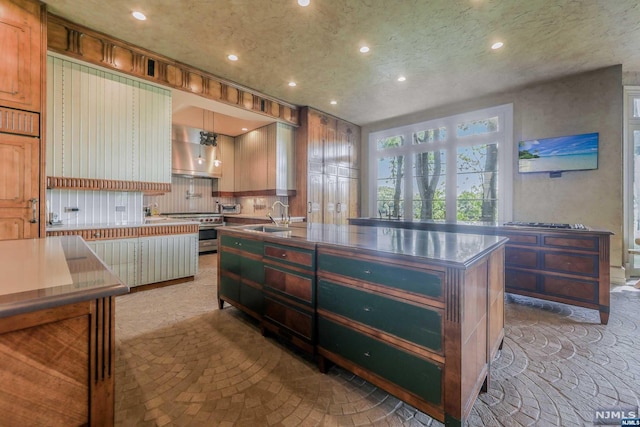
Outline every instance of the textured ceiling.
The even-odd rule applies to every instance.
[[[640,71],[640,4],[636,0],[311,0],[311,5],[303,9],[293,0],[45,0],[51,13],[113,36],[296,105],[308,105],[361,125],[527,84],[621,63],[624,71]],[[136,21],[129,14],[138,9],[149,17],[145,22]],[[503,40],[506,46],[493,52],[489,47],[496,40]],[[364,55],[357,51],[362,44],[370,45],[371,51]],[[232,62],[225,57],[231,53],[238,55],[240,61]],[[408,79],[401,83],[396,80],[400,74]],[[287,84],[291,80],[298,82],[292,89]],[[334,98],[338,105],[328,104]]]

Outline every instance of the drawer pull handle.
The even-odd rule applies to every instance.
[[[371,271],[369,270],[364,270],[364,273],[367,274],[371,274]]]
[[[370,312],[371,310],[371,308],[369,307],[364,307],[364,311],[366,312]]]
[[[370,357],[370,353],[369,352],[365,352],[364,355],[366,357]]]
[[[281,257],[286,258],[287,254],[285,253],[284,252],[281,256]]]

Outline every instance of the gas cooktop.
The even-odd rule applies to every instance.
[[[567,229],[586,230],[587,228],[582,224],[555,223],[530,222],[520,222],[514,221],[516,222],[507,222],[503,224],[506,226],[516,226],[529,227],[546,228],[563,229]]]

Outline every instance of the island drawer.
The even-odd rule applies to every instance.
[[[560,298],[567,298],[597,305],[598,303],[598,281],[593,281],[581,280],[547,275],[542,278],[542,291],[549,295],[553,295]]]
[[[260,241],[249,239],[228,235],[222,235],[220,240],[222,245],[229,248],[234,248],[242,251],[251,253],[262,256],[263,254],[264,243]]]
[[[529,249],[514,247],[507,246],[505,250],[505,264],[508,266],[513,266],[530,268],[535,269],[538,265],[538,260],[537,260],[539,251],[535,249]]]
[[[432,361],[422,358],[369,336],[365,335],[345,326],[319,316],[318,321],[318,346],[323,349],[347,359],[361,367],[377,375],[390,381],[408,391],[435,405],[441,405],[442,399],[442,368]]]
[[[295,298],[305,303],[309,304],[313,303],[314,295],[314,281],[313,277],[296,273],[277,267],[269,265],[264,265],[265,282],[265,286],[269,287],[288,296]]]
[[[264,319],[283,327],[293,332],[310,341],[313,339],[314,323],[313,313],[299,308],[295,308],[268,294],[264,300]],[[286,335],[286,332],[280,329],[278,334]]]
[[[314,258],[314,251],[269,243],[266,243],[264,247],[264,254],[267,259],[273,259],[283,263],[300,266],[307,269],[311,269],[315,267]]]
[[[333,283],[326,280],[320,280],[318,287],[318,309],[325,310],[345,317],[368,326],[403,339],[436,352],[441,352],[443,340],[442,331],[442,312],[436,309],[407,303],[375,293]],[[402,316],[397,315],[402,312]]]
[[[597,254],[590,255],[586,254],[562,253],[549,251],[542,253],[542,268],[548,272],[556,272],[569,274],[586,275],[594,277],[598,277],[599,273],[599,258]]]
[[[405,266],[390,263],[388,259],[382,258],[377,260],[359,259],[348,256],[339,256],[318,251],[318,271],[332,273],[397,289],[432,298],[443,299],[443,275],[439,272],[415,269]]]

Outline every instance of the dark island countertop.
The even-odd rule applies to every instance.
[[[123,294],[129,291],[128,287],[119,280],[94,253],[79,236],[65,236],[34,239],[0,241],[0,271],[2,275],[0,282],[0,318],[41,310],[93,299]]]
[[[301,246],[328,245],[354,248],[366,252],[380,252],[399,257],[425,258],[439,263],[469,265],[509,240],[500,236],[405,229],[388,227],[373,227],[349,225],[315,224],[303,224],[299,226],[292,224],[288,229],[266,232],[253,230],[251,225],[219,228],[219,234],[231,233],[257,237],[265,241],[272,241]]]
[[[527,226],[525,222],[517,225],[507,223],[474,221],[453,221],[394,218],[374,217],[359,217],[357,218],[349,218],[349,224],[356,225],[371,225],[420,229],[427,229],[439,231],[458,232],[473,234],[501,234],[505,232],[534,231],[543,232],[556,231],[578,233],[589,233],[609,235],[613,234],[611,231],[584,226],[584,228],[562,228],[554,226],[559,224],[553,224],[549,227],[544,227],[541,222],[539,226]]]

